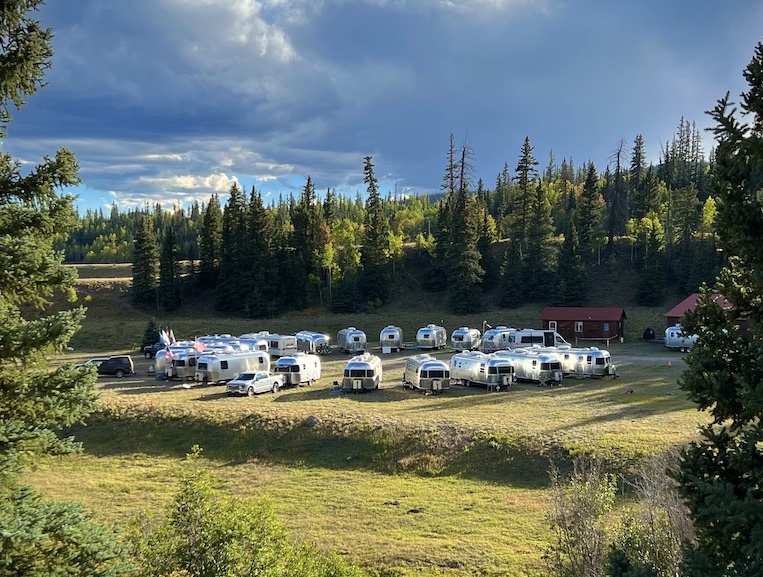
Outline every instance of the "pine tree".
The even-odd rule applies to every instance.
[[[131,301],[138,306],[154,309],[157,305],[157,298],[156,294],[158,269],[158,245],[153,228],[153,218],[145,215],[141,220],[135,239],[132,272]]]
[[[586,177],[578,204],[576,226],[578,233],[581,255],[584,260],[590,260],[593,249],[596,233],[599,229],[601,216],[603,209],[601,195],[599,191],[598,177],[595,165],[591,162],[587,164]]]
[[[554,243],[554,228],[551,216],[551,207],[542,181],[538,180],[535,187],[535,191],[531,199],[527,237],[528,241],[524,263],[526,272],[525,280],[533,289],[532,294],[534,299],[542,301],[546,299],[552,291],[553,273],[556,267],[556,249]]]
[[[75,504],[48,502],[20,482],[24,469],[42,456],[76,452],[79,445],[61,431],[80,423],[96,408],[95,371],[78,369],[69,364],[50,367],[48,356],[64,351],[86,315],[83,306],[50,313],[51,299],[57,292],[76,299],[74,271],[63,266],[61,253],[53,249],[77,223],[73,197],[59,191],[79,183],[77,160],[69,150],[62,148],[23,176],[19,164],[7,153],[0,154],[0,529],[0,575],[126,575],[125,555],[113,533],[91,521]],[[40,7],[40,0],[8,0],[3,3],[0,24],[0,139],[4,136],[11,118],[10,105],[18,109],[43,83],[44,71],[50,66],[52,32],[27,15]]]
[[[586,282],[586,267],[580,254],[578,237],[575,223],[576,203],[574,193],[569,197],[567,209],[571,216],[564,237],[564,241],[560,251],[557,270],[554,300],[555,304],[562,306],[579,306],[584,305],[587,291]]]
[[[222,235],[222,212],[219,201],[219,197],[215,194],[211,198],[204,212],[199,244],[200,254],[200,283],[202,290],[216,287],[217,275],[220,262]]]
[[[250,271],[244,304],[244,311],[247,316],[256,318],[271,317],[275,315],[279,308],[279,283],[278,269],[272,244],[272,240],[274,227],[272,217],[264,205],[261,194],[253,187],[250,196],[247,212],[247,246],[248,254],[246,258],[250,265]]]
[[[172,226],[167,226],[161,246],[159,264],[158,303],[160,310],[165,311],[172,311],[180,305],[180,281],[178,255],[178,248]]]
[[[219,310],[233,312],[242,312],[246,293],[248,273],[248,266],[245,259],[246,247],[246,204],[243,192],[237,183],[232,183],[222,220],[220,261],[216,292],[216,305]]]
[[[522,259],[520,246],[518,241],[510,238],[505,254],[501,274],[500,284],[501,288],[500,297],[500,306],[508,308],[514,308],[518,307],[522,304],[526,290],[524,264]]]
[[[499,279],[500,271],[499,263],[496,257],[493,249],[494,245],[497,240],[497,229],[495,221],[488,209],[489,202],[488,197],[488,193],[484,189],[482,179],[479,179],[477,189],[477,205],[478,233],[477,248],[480,253],[480,263],[484,271],[484,275],[482,279],[483,289],[491,290]]]
[[[364,158],[364,181],[367,186],[368,197],[365,204],[366,210],[361,257],[361,264],[362,268],[359,280],[359,288],[361,296],[374,307],[383,304],[388,300],[390,287],[389,224],[383,210],[382,202],[378,190],[378,182],[374,174],[374,169],[371,156]]]
[[[513,210],[510,227],[511,231],[510,238],[519,243],[520,254],[524,257],[528,241],[528,231],[532,204],[535,187],[534,182],[537,177],[537,171],[538,161],[532,156],[533,148],[530,143],[529,137],[526,137],[523,143],[519,160],[516,169],[516,185],[513,200]]]
[[[763,440],[763,404],[760,399],[763,379],[763,278],[763,245],[760,241],[760,232],[763,228],[763,202],[760,195],[760,184],[763,180],[763,45],[759,42],[744,75],[750,89],[742,94],[740,110],[745,119],[741,121],[727,93],[710,113],[715,122],[714,132],[718,143],[711,190],[717,197],[716,229],[720,246],[728,257],[728,263],[719,276],[715,289],[730,303],[731,308],[725,311],[715,304],[710,290],[705,288],[695,310],[686,313],[682,322],[685,331],[699,335],[686,360],[688,367],[678,382],[700,409],[709,412],[713,423],[701,428],[701,438],[684,450],[677,477],[693,518],[697,539],[688,554],[686,576],[730,575],[750,577],[763,574],[763,461],[760,447]],[[741,314],[746,317],[751,338],[745,338],[738,329],[737,319]]]
[[[477,247],[478,229],[476,200],[469,194],[468,174],[470,170],[470,148],[463,146],[458,167],[457,191],[453,199],[449,225],[451,236],[447,274],[448,278],[448,293],[450,310],[456,314],[478,313],[481,309],[481,296],[480,285],[484,271],[479,264],[481,256]]]

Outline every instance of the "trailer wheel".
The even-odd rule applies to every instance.
[[[277,382],[275,383],[274,383],[272,388],[272,392],[275,393],[279,392],[280,388],[280,386],[278,382]]]
[[[310,379],[308,382],[308,386],[313,386],[315,383],[315,379]]]
[[[254,391],[253,387],[249,386],[247,390],[247,396],[252,397],[255,395],[255,391]]]
[[[685,353],[686,353],[688,349],[685,347],[680,347],[680,352]]]

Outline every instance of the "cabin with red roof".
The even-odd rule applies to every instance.
[[[541,322],[544,329],[555,330],[568,341],[576,344],[580,341],[604,341],[608,346],[611,340],[622,340],[624,336],[624,322],[627,317],[624,308],[620,307],[545,307],[541,313]]]
[[[687,310],[693,310],[696,306],[700,293],[693,293],[679,303],[674,307],[665,313],[666,319],[666,328],[680,324],[682,317]],[[718,294],[713,294],[712,297],[714,302],[720,306],[723,310],[731,308],[730,303],[722,296]]]

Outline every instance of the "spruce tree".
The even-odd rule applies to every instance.
[[[279,292],[280,284],[278,276],[278,269],[272,244],[272,237],[274,228],[272,217],[264,205],[261,194],[252,187],[247,212],[247,246],[248,254],[247,259],[250,264],[251,270],[244,305],[244,311],[247,316],[256,318],[271,317],[275,315],[279,308]]]
[[[602,199],[599,189],[597,172],[593,162],[588,162],[585,181],[578,204],[576,226],[578,233],[581,254],[585,262],[591,259],[596,234],[600,227],[600,222],[603,209]]]
[[[760,193],[763,180],[763,43],[759,43],[744,74],[750,89],[741,95],[740,118],[728,94],[711,111],[717,143],[716,158],[712,179],[712,193],[717,196],[716,229],[720,246],[728,258],[728,265],[721,271],[714,291],[705,288],[694,311],[687,312],[683,319],[684,331],[699,334],[686,359],[688,367],[678,382],[699,409],[709,413],[713,423],[701,428],[701,438],[685,449],[677,476],[694,521],[697,540],[687,554],[686,576],[755,576],[763,574],[763,406],[761,394],[763,379],[763,247],[759,234],[763,227],[763,201]],[[711,293],[718,291],[732,307],[725,311],[716,305]],[[737,320],[741,315],[746,318],[749,336],[740,332]]]
[[[530,210],[528,222],[527,246],[524,261],[526,281],[533,288],[532,299],[543,301],[553,292],[553,273],[556,267],[556,248],[554,242],[554,228],[551,213],[551,206],[547,196],[543,182],[538,180],[535,187],[534,193],[530,200]]]
[[[178,248],[174,233],[172,226],[166,226],[165,233],[162,242],[160,253],[159,267],[158,300],[159,309],[166,312],[175,310],[180,305],[180,280],[178,256]]]
[[[236,182],[231,185],[222,220],[220,260],[216,292],[216,305],[219,310],[233,312],[242,312],[247,286],[248,268],[245,260],[246,246],[246,203],[243,192]]]
[[[458,189],[453,199],[449,226],[451,239],[450,244],[450,256],[447,270],[449,307],[454,314],[466,314],[481,311],[481,294],[480,285],[484,271],[480,265],[481,256],[477,246],[478,236],[478,217],[476,199],[469,194],[468,174],[470,169],[470,150],[465,146],[461,149],[460,161],[458,167]]]
[[[158,243],[153,228],[153,218],[147,215],[141,219],[134,243],[134,250],[132,272],[131,301],[137,306],[154,309],[157,305],[157,297],[156,293],[157,287],[158,263]]]
[[[218,195],[213,194],[204,212],[199,242],[200,258],[199,268],[200,272],[200,284],[202,289],[210,289],[216,286],[217,275],[220,263],[222,236],[222,213]]]
[[[530,143],[529,137],[526,137],[523,143],[519,160],[516,169],[515,186],[513,200],[513,210],[510,227],[511,231],[510,236],[513,240],[519,243],[520,254],[524,257],[527,246],[531,209],[535,188],[535,181],[537,177],[537,171],[538,161],[532,156],[533,148]]]
[[[96,524],[74,504],[49,502],[21,483],[25,467],[34,463],[42,456],[78,451],[79,445],[62,431],[82,422],[96,408],[95,371],[78,369],[67,363],[51,368],[49,356],[64,351],[86,315],[83,306],[50,313],[51,299],[57,292],[75,298],[75,272],[62,264],[62,254],[53,248],[77,224],[73,197],[61,190],[79,184],[77,160],[69,150],[62,148],[22,176],[19,162],[6,152],[0,156],[0,575],[121,575],[127,572],[124,555],[113,533]],[[3,3],[0,24],[0,139],[7,133],[11,106],[18,108],[43,84],[44,71],[50,66],[52,32],[29,16],[43,3],[38,0],[8,0]]]
[[[560,251],[556,275],[556,281],[554,299],[555,304],[562,306],[579,306],[584,305],[587,291],[586,280],[586,267],[580,254],[578,237],[575,222],[576,202],[574,193],[569,196],[567,208],[570,218],[562,247]]]
[[[359,280],[360,295],[374,307],[385,303],[389,299],[390,281],[389,229],[389,224],[384,212],[372,161],[372,157],[368,156],[364,160],[364,181],[367,186],[368,197],[365,205],[366,209],[361,257],[362,268]]]

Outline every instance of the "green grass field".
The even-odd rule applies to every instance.
[[[318,384],[250,398],[227,398],[221,386],[184,388],[181,382],[156,381],[147,371],[151,361],[135,356],[137,373],[134,377],[99,379],[102,410],[74,433],[84,446],[83,454],[46,460],[27,480],[49,496],[79,501],[108,521],[123,522],[140,510],[160,508],[172,495],[183,456],[197,443],[220,480],[220,489],[243,498],[267,498],[295,537],[341,553],[378,576],[421,575],[545,575],[541,557],[550,535],[546,514],[549,504],[548,465],[553,461],[563,466],[577,453],[596,454],[615,471],[627,474],[642,457],[687,443],[705,418],[686,399],[675,383],[682,370],[681,355],[638,340],[645,326],[662,327],[661,310],[627,308],[632,337],[609,347],[620,374],[619,379],[568,379],[558,388],[519,384],[511,392],[489,393],[483,389],[456,387],[433,397],[405,389],[399,384],[406,353],[383,355],[385,376],[381,390],[362,394],[340,394],[332,388],[348,357],[337,353],[322,358],[323,374]],[[471,317],[445,316],[419,299],[419,306],[396,304],[380,315],[334,316],[317,311],[262,321],[218,318],[208,310],[156,320],[182,337],[212,332],[322,330],[332,335],[349,324],[364,329],[372,343],[386,324],[401,325],[409,341],[418,327],[433,321],[450,329],[464,325],[481,327],[482,321],[518,326],[535,326],[540,308],[528,307]],[[105,351],[134,351],[150,316],[133,310],[127,302],[124,281],[93,276],[79,284],[81,297],[89,296],[90,316],[71,353],[54,362],[84,358]]]

